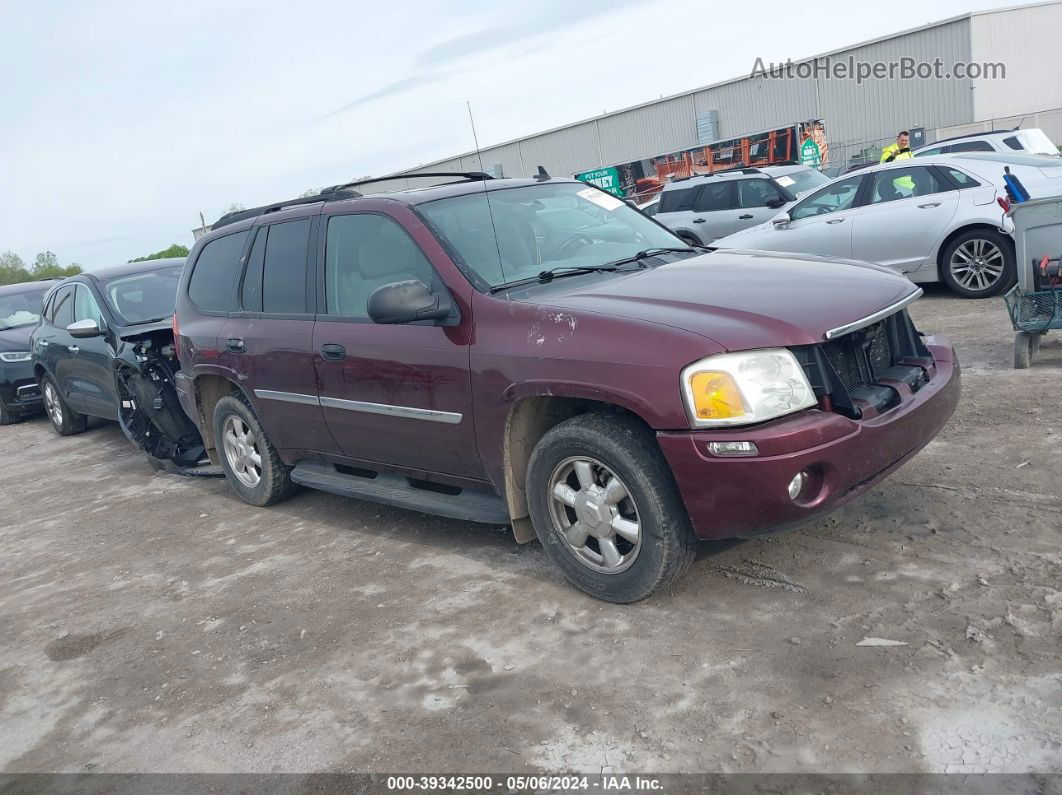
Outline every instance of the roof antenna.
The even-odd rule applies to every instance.
[[[1022,117],[1021,121],[1013,128],[1013,132],[1014,131],[1020,130],[1021,127],[1027,117],[1026,115],[1025,117]]]
[[[534,178],[535,181],[540,182],[549,181],[551,177],[544,167],[545,166],[539,165],[537,169],[537,172]]]
[[[483,193],[488,211],[495,242],[495,246],[498,256],[498,265],[503,281],[508,281],[505,273],[496,224],[486,181],[484,179],[483,184]],[[480,170],[483,171],[483,165],[471,108],[470,101],[466,100],[475,147],[476,154],[479,162]]]

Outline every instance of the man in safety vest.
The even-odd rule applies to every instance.
[[[883,148],[879,163],[893,162],[895,160],[908,159],[913,157],[909,145],[909,132],[905,130],[898,133],[897,138],[895,143]]]

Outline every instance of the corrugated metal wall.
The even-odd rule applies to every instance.
[[[602,166],[613,165],[697,146],[697,114],[716,109],[719,113],[720,138],[724,139],[812,119],[825,119],[833,165],[852,157],[861,147],[879,147],[902,128],[922,126],[929,130],[972,122],[976,118],[971,80],[872,80],[859,84],[855,81],[820,77],[806,80],[746,78],[646,104],[512,142],[482,149],[482,163],[485,170],[501,163],[505,176],[528,176],[541,164],[554,175],[568,175]],[[906,57],[930,63],[938,57],[947,65],[971,60],[971,18],[964,18],[838,52],[830,56],[835,62],[853,56],[857,61],[890,62]],[[404,172],[480,169],[476,155],[466,155]],[[382,185],[383,190],[408,186],[404,179]],[[1005,27],[1003,21],[993,21],[982,30]],[[1008,19],[1009,11],[996,15]]]
[[[1006,66],[1006,80],[979,79],[974,82],[975,119],[989,119],[1062,107],[1062,84],[1056,59],[1062,30],[1062,4],[1050,3],[977,15],[971,21],[971,38],[974,61],[1002,61]]]

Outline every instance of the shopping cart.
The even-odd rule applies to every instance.
[[[1035,354],[1039,351],[1041,339],[1050,330],[1062,329],[1062,219],[1062,194],[1033,199],[1012,205],[1008,211],[1013,220],[1016,249],[1017,283],[1004,297],[1016,335],[1014,346],[1014,367],[1020,369],[1029,367]]]

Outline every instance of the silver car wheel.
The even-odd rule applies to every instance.
[[[597,460],[587,457],[573,457],[564,460],[554,470],[549,481],[549,510],[554,530],[579,562],[598,573],[614,574],[626,570],[633,564],[641,548],[642,536],[638,509],[627,487],[615,472]]]
[[[262,470],[262,459],[254,433],[239,416],[231,415],[225,421],[223,429],[223,448],[230,468],[241,483],[250,488],[255,488],[261,482]]]
[[[44,388],[44,399],[46,410],[53,424],[57,429],[61,427],[63,423],[63,415],[62,408],[59,397],[54,388],[51,382],[46,382]]]
[[[975,238],[967,241],[956,248],[949,262],[949,269],[957,284],[966,289],[980,291],[989,289],[1003,276],[1005,265],[1004,254],[996,244],[988,240]]]

